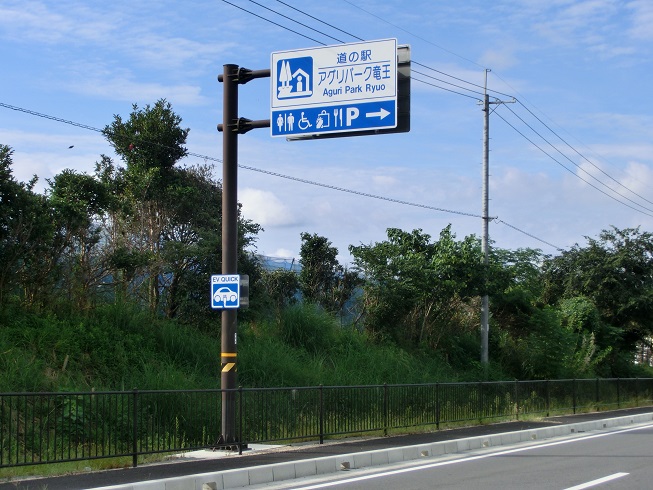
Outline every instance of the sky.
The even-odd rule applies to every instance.
[[[483,93],[486,82],[491,104],[489,123],[489,235],[493,246],[507,249],[536,248],[552,256],[612,227],[653,231],[653,98],[650,91],[653,68],[653,3],[649,0],[343,0],[222,0],[192,1],[0,0],[0,142],[13,148],[13,176],[22,182],[38,175],[37,191],[45,192],[48,180],[66,168],[91,174],[102,153],[118,159],[97,129],[112,123],[115,114],[127,119],[134,104],[143,107],[165,97],[190,131],[186,145],[190,154],[179,165],[214,164],[216,179],[222,176],[222,87],[217,78],[227,63],[255,70],[271,68],[271,53],[390,38],[410,47],[412,66],[410,132],[302,141],[273,138],[269,129],[255,129],[239,137],[238,197],[245,217],[263,226],[255,250],[264,256],[298,258],[302,231],[326,237],[337,249],[343,265],[352,262],[347,247],[374,244],[387,238],[387,228],[420,229],[435,240],[448,224],[459,239],[482,234],[483,190]],[[271,80],[262,77],[239,87],[239,116],[255,120],[271,118]]]

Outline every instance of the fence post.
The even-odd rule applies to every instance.
[[[388,388],[387,383],[384,383],[383,388],[384,395],[383,402],[384,432],[384,436],[388,435],[389,408],[388,397]]]
[[[137,467],[137,462],[138,446],[137,442],[138,432],[138,390],[134,387],[133,392],[133,402],[132,419],[133,417],[132,426],[132,436],[133,440],[132,447],[132,465],[134,468]]]
[[[596,406],[596,410],[599,411],[600,409],[600,382],[598,376],[596,379],[595,392]]]
[[[576,414],[577,394],[576,389],[577,388],[576,384],[576,380],[575,377],[572,381],[572,385],[573,409],[573,414]]]
[[[238,441],[239,455],[242,455],[243,441],[243,392],[242,385],[239,385],[239,401],[238,405],[239,415]]]
[[[480,424],[482,424],[483,418],[483,382],[479,382],[478,385],[478,408],[477,406],[478,414],[478,419]]]
[[[635,397],[636,407],[639,407],[639,378],[635,378]]]
[[[617,378],[617,407],[619,410],[621,402],[620,391],[620,378]]]
[[[516,420],[519,420],[519,394],[518,390],[519,382],[518,380],[515,380],[514,389],[514,395],[516,411]]]
[[[435,384],[436,396],[436,430],[440,430],[440,388],[439,390],[440,384],[438,383]]]
[[[320,384],[319,389],[319,443],[322,444],[324,443],[324,416],[323,393],[323,386],[324,385]]]
[[[545,382],[546,402],[546,416],[549,417],[550,415],[550,380],[547,379]]]

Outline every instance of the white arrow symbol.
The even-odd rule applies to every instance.
[[[390,115],[390,112],[382,108],[377,112],[374,112],[366,113],[366,117],[379,117],[382,121],[386,116]]]

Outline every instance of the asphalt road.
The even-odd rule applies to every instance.
[[[539,421],[520,421],[487,425],[401,436],[357,439],[321,445],[317,444],[283,448],[270,451],[252,451],[221,458],[196,461],[149,465],[134,468],[43,478],[34,478],[0,483],[0,490],[30,490],[47,488],[49,490],[78,490],[196,474],[267,465],[291,461],[306,460],[336,455],[423,444],[432,442],[449,441],[463,438],[542,428],[608,418],[652,412],[653,407],[568,416],[552,417]],[[627,488],[653,488],[653,478],[650,478],[651,485],[639,486],[631,486]],[[378,488],[414,488],[402,485],[397,487],[381,485],[377,484]],[[523,457],[514,455],[512,461],[527,461]],[[514,480],[523,485],[531,481],[531,476],[525,480]],[[646,452],[636,454],[653,454],[649,447]],[[492,474],[505,472],[487,469]],[[434,488],[432,479],[428,488]],[[518,488],[508,484],[507,488]],[[485,489],[498,487],[483,486]],[[553,488],[548,486],[532,488]],[[510,475],[512,470],[505,474]],[[470,465],[457,465],[461,467]]]
[[[259,485],[249,489],[276,489],[313,490],[327,488],[350,490],[370,490],[398,488],[417,490],[427,490],[443,488],[454,490],[562,489],[600,488],[621,489],[645,489],[653,487],[653,466],[651,462],[653,451],[653,423],[643,428],[629,428],[607,433],[584,435],[580,434],[572,438],[544,443],[522,445],[496,450],[484,450],[461,456],[426,463],[397,465],[374,470],[351,472],[345,475],[341,473],[324,478],[292,482],[286,485]]]

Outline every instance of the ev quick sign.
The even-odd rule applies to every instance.
[[[274,52],[271,56],[271,133],[273,137],[279,137],[393,128],[397,127],[397,39],[346,44],[292,51]]]
[[[240,275],[235,274],[231,275],[211,275],[211,307],[214,309],[218,309],[239,308],[240,304]]]

